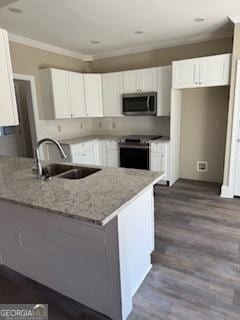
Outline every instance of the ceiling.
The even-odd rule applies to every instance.
[[[208,39],[223,38],[232,35],[232,27],[227,16],[240,15],[240,0],[203,0],[199,1],[193,0],[66,0],[21,0],[15,1],[2,0],[6,5],[0,8],[0,26],[6,29],[11,33],[83,54],[99,58],[123,54],[129,52],[138,51],[194,42]],[[10,12],[8,7],[21,9],[23,13]],[[206,18],[201,22],[194,22],[194,18]],[[90,41],[100,41],[100,44],[94,44]],[[139,29],[144,34],[135,34]]]

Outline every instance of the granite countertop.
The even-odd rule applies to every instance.
[[[61,140],[59,142],[62,144],[66,144],[71,145],[76,144],[93,140],[109,140],[118,141],[121,136],[113,135],[114,136],[106,135],[88,135],[90,136],[85,136],[73,138]]]
[[[0,200],[3,200],[42,211],[100,225],[104,225],[116,216],[120,210],[147,188],[155,183],[161,178],[163,174],[141,170],[118,168],[104,168],[100,171],[83,179],[75,180],[71,180],[55,177],[49,181],[39,181],[31,170],[34,159],[6,157],[0,157]]]
[[[163,137],[156,139],[152,140],[151,143],[160,143],[163,142],[161,143],[169,142],[170,141],[170,137],[166,136],[163,136]]]

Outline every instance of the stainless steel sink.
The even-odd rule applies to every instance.
[[[102,169],[90,168],[79,167],[79,168],[74,169],[67,172],[58,176],[61,178],[70,179],[80,179],[84,178],[101,170]]]
[[[48,178],[51,177],[53,177],[65,172],[66,172],[75,168],[74,166],[62,164],[57,164],[51,164],[47,166],[43,167],[43,175]]]
[[[55,163],[56,164],[51,164],[47,166],[43,167],[43,175],[44,175],[46,179],[50,179],[53,177],[57,177],[65,179],[81,179],[97,172],[101,170],[102,169],[94,168],[77,166]]]

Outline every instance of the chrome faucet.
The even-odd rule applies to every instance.
[[[40,158],[40,154],[39,150],[41,145],[46,143],[49,142],[50,142],[56,145],[60,153],[62,158],[65,159],[67,158],[67,156],[64,151],[59,142],[54,139],[49,138],[45,138],[37,142],[35,149],[35,157],[37,169],[37,173],[38,179],[41,179],[43,176],[43,172]]]

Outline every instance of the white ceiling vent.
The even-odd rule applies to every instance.
[[[197,161],[197,171],[200,172],[207,172],[208,170],[208,162],[206,161]]]

